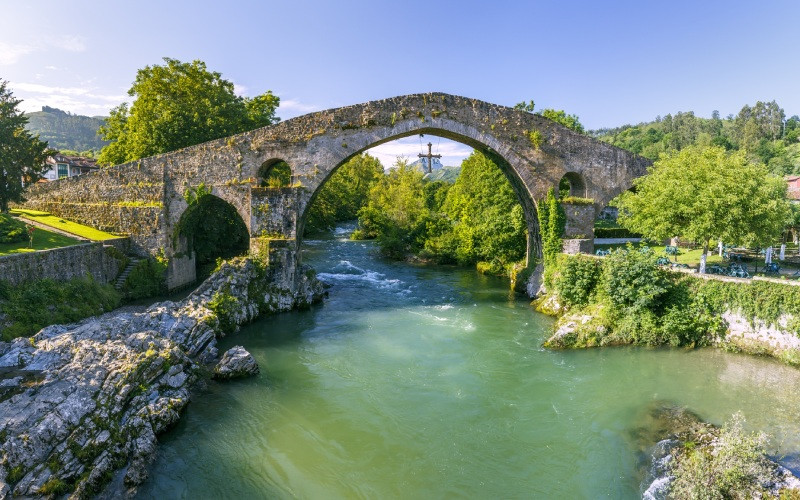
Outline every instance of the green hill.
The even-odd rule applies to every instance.
[[[43,106],[42,111],[26,114],[29,120],[26,128],[31,132],[39,135],[40,139],[47,141],[50,147],[59,150],[85,151],[90,150],[98,151],[108,143],[102,140],[97,134],[98,129],[105,121],[105,117],[92,117],[72,114],[52,107]]]
[[[426,175],[426,179],[433,181],[441,180],[452,184],[455,182],[461,170],[461,166],[444,166],[437,170],[436,170],[431,173]]]
[[[775,101],[767,102],[758,101],[754,106],[744,105],[738,114],[722,118],[716,110],[710,118],[697,117],[693,112],[680,112],[657,117],[654,121],[618,127],[589,131],[590,136],[652,159],[657,159],[661,153],[682,149],[689,146],[721,146],[731,150],[745,149],[751,160],[762,162],[776,175],[800,174],[800,118],[796,115],[786,118],[786,113]]]

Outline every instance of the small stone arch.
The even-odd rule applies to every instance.
[[[559,181],[558,189],[559,197],[563,198],[567,196],[585,198],[587,194],[587,187],[582,175],[576,172],[567,172]]]
[[[210,193],[205,193],[198,197],[196,201],[189,205],[181,215],[175,227],[173,238],[180,248],[179,250],[192,260],[192,263],[198,266],[205,264],[213,263],[216,258],[229,258],[247,253],[250,241],[250,233],[246,223],[235,206],[222,198]]]
[[[263,162],[256,173],[257,182],[259,187],[279,188],[283,187],[287,187],[291,185],[293,172],[291,167],[285,160],[278,158],[274,158]]]

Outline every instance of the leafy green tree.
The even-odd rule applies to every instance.
[[[370,190],[384,175],[383,167],[378,159],[365,153],[354,157],[337,169],[326,182],[315,199],[310,206],[305,226],[305,234],[311,234],[331,230],[337,223],[356,219],[361,208],[367,205]]]
[[[657,241],[676,236],[703,244],[703,254],[707,254],[711,241],[721,240],[733,244],[767,245],[780,235],[790,218],[790,209],[786,197],[786,184],[782,179],[770,175],[763,165],[750,163],[743,152],[728,153],[721,147],[699,148],[691,147],[678,152],[662,156],[649,170],[649,174],[634,181],[635,191],[624,193],[617,201],[620,212],[619,222],[623,227]]]
[[[475,151],[462,162],[460,174],[455,183],[448,191],[442,209],[443,214],[451,221],[452,226],[450,232],[454,241],[453,253],[450,257],[462,265],[474,264],[480,262],[488,263],[483,268],[493,273],[503,272],[505,266],[521,259],[525,255],[526,245],[526,226],[522,209],[510,184],[499,167],[482,153]]]
[[[400,158],[388,174],[381,177],[370,190],[368,204],[359,211],[359,233],[365,237],[376,238],[383,253],[390,258],[401,259],[418,252],[422,249],[426,236],[426,226],[430,218],[430,211],[426,205],[423,173],[409,166],[406,160]]]
[[[204,62],[197,60],[187,63],[164,57],[164,65],[147,66],[139,70],[133,85],[127,93],[134,99],[132,105],[124,103],[113,109],[109,118],[99,131],[104,140],[112,142],[100,152],[99,161],[104,164],[117,164],[178,149],[275,123],[279,119],[274,115],[280,99],[269,91],[254,98],[243,98],[235,95],[233,83],[222,78],[221,73],[208,71]]]
[[[47,156],[54,153],[47,144],[25,130],[27,119],[24,113],[18,110],[18,106],[22,101],[14,97],[6,81],[0,79],[0,212],[7,212],[9,203],[22,201],[24,186],[41,179],[47,168],[45,161]]]

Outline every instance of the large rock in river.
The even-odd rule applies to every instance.
[[[241,346],[235,346],[225,352],[221,360],[216,366],[214,370],[214,378],[221,379],[227,379],[251,376],[259,373],[259,366],[251,354]]]

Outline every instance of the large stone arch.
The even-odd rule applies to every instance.
[[[469,98],[437,93],[402,96],[307,114],[267,127],[72,178],[29,187],[27,207],[46,210],[60,216],[130,235],[134,253],[146,254],[165,252],[170,259],[179,253],[170,249],[173,229],[185,207],[183,192],[202,183],[237,208],[254,239],[268,239],[269,246],[256,241],[251,247],[279,251],[289,273],[299,254],[298,239],[307,207],[317,191],[337,167],[358,152],[394,139],[421,133],[434,134],[462,142],[498,160],[522,202],[530,228],[535,224],[535,203],[569,171],[581,176],[585,183],[585,196],[593,199],[598,210],[633,184],[633,179],[645,174],[651,161],[574,131],[541,116]],[[253,181],[263,163],[277,157],[292,166],[291,184],[286,188],[259,188]],[[539,252],[536,240],[529,243],[529,255]]]
[[[520,174],[524,168],[524,161],[503,147],[499,141],[494,140],[489,136],[481,135],[477,129],[450,121],[444,121],[436,126],[428,125],[418,119],[410,119],[386,131],[387,135],[373,134],[366,137],[352,136],[353,140],[358,142],[346,151],[333,150],[333,158],[327,160],[335,163],[327,164],[324,169],[320,169],[319,181],[309,186],[308,195],[299,198],[297,226],[294,235],[298,240],[302,239],[304,225],[310,208],[318,194],[336,170],[353,157],[381,144],[406,137],[421,134],[428,134],[444,137],[467,145],[483,153],[497,164],[509,180],[522,207],[528,228],[528,248],[527,259],[533,259],[541,254],[538,220],[536,214],[536,201],[532,198],[531,188],[539,187],[527,184]],[[512,159],[505,158],[497,149],[505,149]]]

